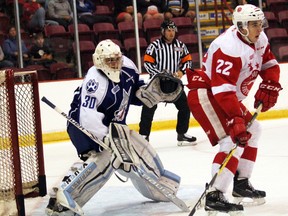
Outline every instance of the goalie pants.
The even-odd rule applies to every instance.
[[[189,125],[190,115],[190,111],[187,102],[187,98],[185,92],[183,91],[180,97],[174,102],[173,102],[178,111],[177,118],[176,132],[179,134],[184,134],[188,131]],[[151,108],[147,107],[148,106],[143,105],[141,113],[141,120],[139,124],[139,133],[142,135],[149,136],[151,131],[152,122],[153,120],[154,114],[157,108],[157,104]]]
[[[91,139],[85,134],[73,125],[74,124],[69,123],[67,129],[68,134],[71,140],[77,151],[78,155],[81,159],[82,155],[89,152],[89,151],[94,150],[97,152],[101,152],[103,149],[101,146]]]

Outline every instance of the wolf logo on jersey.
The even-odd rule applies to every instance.
[[[98,88],[99,84],[99,83],[94,80],[96,79],[91,79],[87,82],[86,86],[86,90],[88,94],[91,93],[95,93]]]

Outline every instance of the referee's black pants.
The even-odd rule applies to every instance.
[[[188,106],[187,99],[185,92],[183,91],[179,98],[174,102],[173,102],[175,106],[178,110],[177,119],[176,132],[179,134],[184,134],[188,131],[189,125],[190,115],[190,111]],[[157,104],[151,108],[148,107],[144,105],[142,107],[140,123],[139,124],[139,133],[142,135],[149,136],[150,134],[154,114],[157,108]]]

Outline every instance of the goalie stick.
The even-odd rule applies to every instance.
[[[220,166],[218,172],[216,173],[215,174],[209,183],[206,183],[205,189],[191,211],[188,216],[193,216],[195,213],[199,208],[200,207],[203,200],[206,196],[206,192],[214,183],[217,177],[217,176],[221,174],[223,170],[226,166],[230,159],[233,155],[238,145],[237,142],[235,145],[230,151]],[[262,107],[262,103],[260,103],[254,113],[251,119],[248,123],[246,127],[248,128],[246,129],[250,128],[250,127],[257,117],[258,115],[261,111]]]
[[[127,153],[126,155],[124,150],[122,150],[120,155],[121,155],[123,162],[123,163],[127,163],[131,164],[136,168],[138,175],[154,188],[160,193],[164,195],[167,199],[173,203],[183,211],[187,212],[191,211],[190,210],[185,203],[185,202],[169,191],[164,187],[149,177],[139,166],[135,165],[128,154]],[[105,149],[113,153],[112,149],[108,146],[101,140],[83,127],[76,121],[69,116],[60,109],[46,98],[47,97],[42,97],[41,100],[65,118],[78,129],[84,133],[95,142],[100,145]],[[126,158],[130,159],[130,161],[126,159],[125,160],[122,158]],[[119,146],[116,147],[120,147],[120,144]]]
[[[173,203],[183,211],[185,212],[189,212],[190,210],[183,200],[182,200],[168,190],[160,184],[158,183],[154,180],[142,170],[140,168],[136,167],[137,168],[137,172],[139,176],[145,180],[145,181],[151,185],[158,191],[162,194],[170,201]]]

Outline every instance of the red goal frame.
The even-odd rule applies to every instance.
[[[0,161],[0,163],[5,165],[3,169],[5,171],[0,171],[0,177],[7,179],[5,182],[0,182],[5,189],[0,189],[0,200],[4,201],[4,207],[9,205],[14,202],[16,205],[17,210],[15,209],[19,216],[25,216],[25,205],[24,201],[26,197],[31,197],[44,196],[47,194],[43,147],[41,123],[38,80],[36,71],[29,71],[17,72],[10,69],[1,72],[0,95],[0,100],[7,105],[1,107],[0,114],[3,122],[7,122],[7,125],[4,129],[0,128],[0,134],[1,138],[0,147],[0,156],[5,154],[9,161],[12,161],[11,168],[8,163]]]

